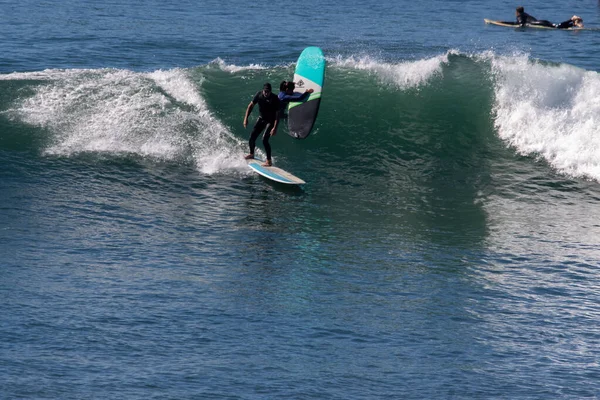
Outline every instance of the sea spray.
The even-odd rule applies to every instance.
[[[492,62],[492,70],[495,81],[495,126],[500,137],[516,149],[520,154],[541,157],[561,173],[575,177],[582,177],[600,180],[600,132],[599,124],[600,102],[600,76],[595,72],[583,70],[566,64],[552,65],[531,60],[525,55],[507,57],[493,57]]]
[[[416,88],[427,83],[431,78],[442,74],[442,66],[448,63],[448,53],[433,57],[412,61],[403,61],[394,63],[381,61],[369,56],[343,58],[339,57],[333,60],[333,66],[341,68],[349,68],[366,71],[375,75],[382,83],[404,89]]]
[[[34,79],[42,81],[33,88],[34,94],[23,99],[10,111],[25,123],[47,129],[51,136],[50,144],[43,152],[49,155],[70,156],[87,152],[120,155],[131,154],[163,160],[192,162],[204,173],[211,174],[227,168],[243,168],[243,161],[238,160],[242,142],[231,134],[210,112],[199,88],[188,76],[186,70],[178,69],[140,73],[125,70],[103,69],[99,70],[58,70],[13,76],[17,79]]]

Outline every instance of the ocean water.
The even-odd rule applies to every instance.
[[[523,30],[484,25],[483,18],[512,20],[517,4],[505,1],[318,1],[263,3],[216,2],[25,1],[2,4],[0,56],[0,399],[592,399],[600,397],[600,7],[596,1],[553,0],[523,4],[531,15],[557,22],[579,14],[590,29],[582,31]],[[292,76],[298,54],[307,46],[321,46],[328,61],[323,99],[315,130],[305,141],[290,138],[284,126],[272,140],[274,163],[308,181],[301,187],[284,187],[252,173],[242,159],[250,132],[241,125],[247,103],[266,80],[274,84]]]

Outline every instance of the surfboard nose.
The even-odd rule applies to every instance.
[[[296,84],[296,88],[307,90],[312,89],[313,91],[303,102],[290,102],[288,114],[288,126],[290,136],[297,139],[303,139],[309,136],[316,120],[320,106],[322,89],[323,89],[326,61],[322,50],[318,47],[306,47],[298,58],[294,78]]]

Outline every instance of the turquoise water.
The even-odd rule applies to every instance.
[[[593,29],[579,32],[511,29],[484,25],[483,18],[511,20],[516,5],[508,2],[308,2],[297,4],[158,3],[24,2],[4,6],[0,68],[0,399],[345,399],[504,398],[508,399],[593,398],[600,396],[600,293],[599,256],[600,144],[598,122],[600,107],[599,45],[600,9],[596,2],[554,1],[524,5],[533,16],[559,22],[577,13]],[[274,163],[307,181],[301,188],[278,185],[252,173],[242,159],[249,132],[241,126],[246,105],[266,80],[274,84],[292,76],[299,52],[311,45],[322,47],[328,62],[324,94],[315,130],[307,140],[293,140],[283,128],[272,140]]]

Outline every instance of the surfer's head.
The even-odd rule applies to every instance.
[[[288,82],[285,80],[283,80],[280,84],[279,90],[282,91],[286,91],[287,86]]]
[[[520,6],[516,8],[516,12],[517,14],[521,14],[524,13],[524,7],[522,6]]]
[[[292,91],[292,93],[295,88],[295,83],[292,81],[288,81],[287,84],[287,90]]]
[[[263,94],[265,95],[269,95],[271,93],[272,89],[272,87],[270,83],[266,82],[263,86]]]
[[[580,17],[575,15],[571,17],[572,22],[573,20],[574,25],[578,27],[582,27],[584,26],[583,21],[584,20]]]

